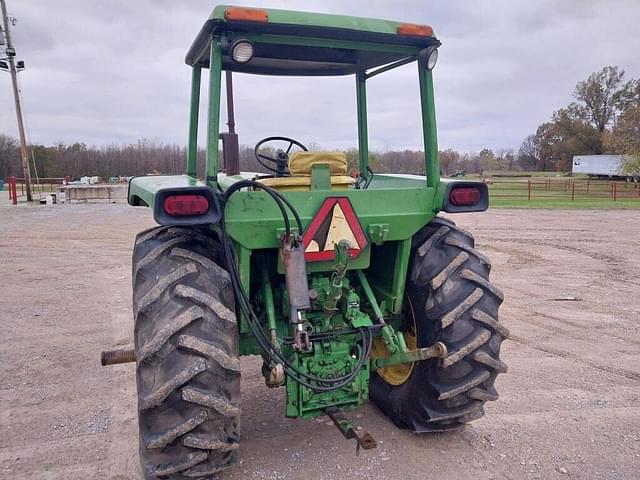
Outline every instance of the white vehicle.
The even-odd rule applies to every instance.
[[[621,173],[621,169],[624,155],[582,155],[573,157],[573,166],[572,170],[573,174],[588,174],[589,176],[604,177],[629,177]]]

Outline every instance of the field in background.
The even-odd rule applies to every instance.
[[[582,178],[551,177],[535,176],[528,178],[505,177],[492,177],[483,179],[489,186],[491,207],[514,208],[561,208],[584,209],[608,209],[612,208],[629,209],[640,209],[640,184],[631,182]]]
[[[471,175],[457,178],[457,180],[482,180],[488,184],[490,195],[490,206],[500,208],[609,209],[640,209],[640,184],[635,182],[590,179],[585,176],[568,177],[554,176],[548,172],[488,172],[482,177]],[[33,190],[34,198],[38,200],[44,195],[55,191],[63,182],[64,178],[40,178],[39,184],[34,180]],[[22,202],[26,198],[22,179],[18,179],[17,187],[18,201]],[[6,191],[9,185],[4,185]]]

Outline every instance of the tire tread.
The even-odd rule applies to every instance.
[[[210,232],[186,227],[159,227],[140,233],[135,241],[132,268],[135,327],[134,336],[137,361],[136,367],[140,437],[140,457],[145,478],[175,480],[190,478],[210,478],[237,461],[239,444],[240,380],[238,334],[232,290],[228,274],[220,263],[220,245]]]
[[[497,312],[504,298],[502,292],[488,280],[491,267],[489,259],[476,250],[474,237],[448,220],[437,217],[415,235],[406,292],[417,310],[418,347],[426,347],[440,340],[446,344],[450,353],[445,359],[432,359],[415,364],[410,376],[404,384],[397,386],[388,384],[377,374],[372,375],[370,391],[373,401],[399,426],[412,429],[417,432],[440,431],[455,428],[484,415],[484,403],[498,399],[494,384],[497,375],[507,371],[507,366],[499,357],[501,341],[509,336],[508,329],[498,322]]]

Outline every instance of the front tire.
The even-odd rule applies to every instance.
[[[140,457],[145,479],[207,479],[236,462],[239,444],[240,372],[238,337],[233,294],[228,273],[221,266],[221,245],[206,232],[190,228],[158,227],[139,234],[136,239],[133,256],[133,304],[135,320],[134,340],[137,363],[136,374],[137,379]]]
[[[438,341],[444,342],[449,352],[447,358],[417,362],[397,371],[406,377],[390,376],[387,372],[373,373],[371,381],[370,392],[372,400],[400,427],[422,432],[451,429],[483,416],[485,402],[498,399],[494,384],[497,375],[508,370],[499,357],[501,343],[508,335],[508,330],[498,322],[498,309],[503,300],[503,294],[488,279],[491,266],[489,260],[474,249],[474,238],[450,222],[438,217],[420,231],[414,238],[409,274],[406,286],[408,307],[404,329],[407,333],[415,331],[418,347],[427,347]]]

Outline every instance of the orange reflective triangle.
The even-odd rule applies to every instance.
[[[327,197],[306,230],[303,236],[303,242],[305,249],[305,259],[310,262],[331,260],[335,258],[334,246],[341,241],[346,240],[352,247],[347,250],[350,258],[356,258],[368,244],[368,240],[360,224],[348,197]]]

